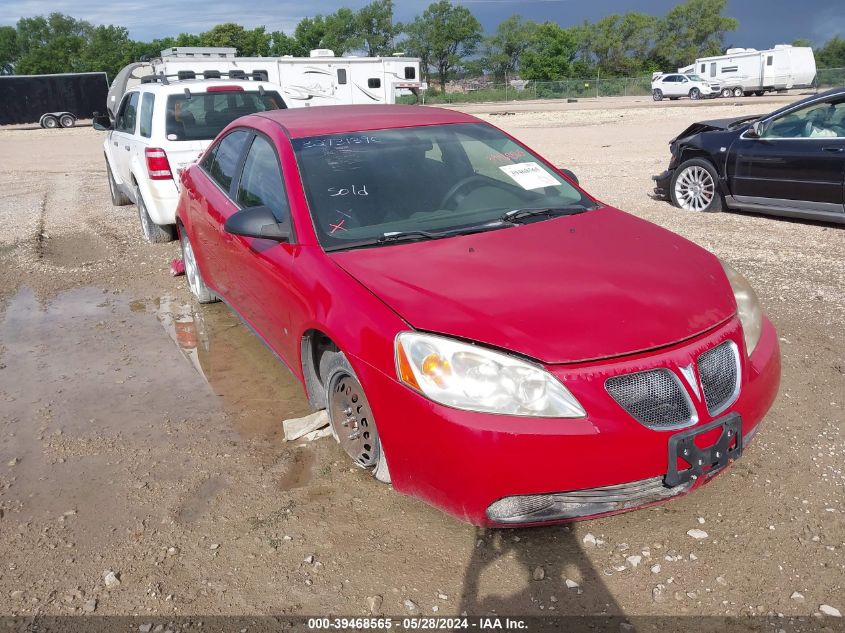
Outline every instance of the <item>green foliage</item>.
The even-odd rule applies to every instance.
[[[307,55],[310,50],[322,48],[330,49],[338,56],[355,49],[361,44],[362,38],[356,30],[356,15],[349,8],[342,8],[334,13],[325,16],[318,14],[312,18],[307,17],[300,21],[295,30],[294,37],[301,47],[301,54]]]
[[[523,21],[521,16],[515,14],[499,24],[494,35],[485,39],[481,62],[482,67],[492,73],[497,81],[505,81],[507,77],[513,76],[519,66],[522,55],[529,47],[538,25],[530,21]]]
[[[212,47],[235,47],[239,56],[269,56],[271,44],[271,35],[267,33],[264,27],[259,27],[247,31],[243,26],[233,23],[223,23],[215,26],[200,36],[201,45]]]
[[[840,68],[845,67],[845,39],[839,36],[836,36],[831,39],[822,47],[814,51],[818,68]]]
[[[683,4],[678,5],[669,10],[658,30],[654,56],[667,68],[681,67],[690,63],[699,57],[722,54],[725,34],[736,29],[738,25],[737,19],[721,15],[726,6],[727,0],[688,0]]]
[[[462,59],[473,54],[482,38],[482,27],[475,17],[465,6],[453,5],[447,0],[440,0],[428,6],[421,16],[417,16],[405,29],[408,36],[406,46],[412,54],[421,58],[427,71],[429,66],[435,66],[441,90],[445,92],[445,86],[450,73],[460,64]]]
[[[525,79],[543,81],[556,81],[573,75],[573,65],[576,60],[581,43],[582,33],[579,28],[564,29],[559,24],[552,22],[544,22],[536,27],[528,47],[521,56],[521,77]]]
[[[9,74],[13,73],[14,63],[18,57],[17,31],[14,27],[6,26],[0,26],[0,74]]]
[[[402,25],[393,21],[394,0],[374,0],[374,1],[360,9],[355,17],[356,22],[355,29],[368,56],[388,56],[394,51],[394,38],[401,33]]]
[[[286,55],[295,56],[302,56],[307,54],[307,52],[296,38],[279,31],[275,31],[271,33],[270,55],[275,56],[282,56]]]
[[[134,47],[128,36],[127,28],[114,26],[98,26],[93,28],[90,38],[81,55],[82,67],[89,71],[105,71],[111,80],[122,68],[134,60]]]
[[[651,15],[635,12],[629,12],[621,15],[617,14],[610,15],[585,28],[585,37],[582,48],[590,53],[601,75],[627,76],[641,73],[653,49],[661,19]]]
[[[81,56],[93,29],[89,23],[58,13],[52,13],[45,17],[21,18],[17,24],[17,43],[19,56],[15,65],[16,74],[40,74],[56,72],[73,72],[85,70]]]

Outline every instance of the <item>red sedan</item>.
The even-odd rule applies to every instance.
[[[778,337],[747,281],[726,263],[678,235],[597,201],[579,188],[575,180],[499,129],[464,113],[411,106],[341,106],[259,113],[238,119],[223,131],[198,163],[183,172],[178,218],[188,284],[200,303],[223,299],[299,378],[313,407],[327,409],[336,438],[355,463],[397,488],[477,525],[530,525],[611,514],[666,500],[705,484],[743,453],[777,394],[780,376]]]

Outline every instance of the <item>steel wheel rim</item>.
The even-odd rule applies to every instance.
[[[676,198],[682,209],[693,211],[702,211],[710,205],[715,196],[715,183],[709,171],[697,164],[684,169],[678,177],[675,184],[675,192]]]
[[[733,94],[735,97],[739,97],[743,95],[743,93],[741,89],[737,88],[735,90],[734,88]]]
[[[58,124],[58,120],[55,119],[51,117],[51,118],[46,119],[44,122],[44,126],[49,129],[55,128]]]
[[[341,446],[357,465],[367,468],[374,466],[378,458],[378,434],[373,421],[372,412],[361,385],[355,378],[345,373],[341,373],[332,379],[330,390],[330,419]]]
[[[732,91],[730,89],[726,89],[722,91],[722,95],[724,98],[728,98],[732,95]]]
[[[187,238],[183,238],[183,259],[189,287],[195,295],[199,295],[199,287],[200,283],[198,267],[197,267],[191,244]]]

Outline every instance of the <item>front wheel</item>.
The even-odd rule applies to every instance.
[[[162,226],[155,223],[150,216],[140,190],[136,185],[135,191],[136,199],[136,204],[138,208],[139,218],[143,233],[146,239],[151,243],[165,243],[173,241],[175,238],[174,226],[170,225]]]
[[[685,210],[699,212],[714,212],[721,211],[722,205],[721,195],[718,190],[718,177],[714,167],[709,161],[695,158],[685,161],[674,172],[670,186],[670,193],[673,204]]]
[[[701,97],[701,93],[699,89],[697,88],[692,88],[689,93],[689,98],[693,100],[699,100]]]
[[[386,459],[372,412],[363,388],[349,362],[342,352],[326,351],[320,361],[320,374],[327,391],[327,406],[333,434],[343,449],[357,465],[370,471],[376,479],[385,483],[390,483],[391,479]]]
[[[654,89],[653,92],[653,100],[656,101],[661,101],[663,98],[663,94],[661,90],[659,89]]]
[[[199,303],[204,304],[219,301],[218,296],[207,287],[197,264],[195,255],[190,241],[183,226],[180,232],[180,239],[186,278],[191,291]]]

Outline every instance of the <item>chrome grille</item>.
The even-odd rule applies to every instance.
[[[724,411],[735,401],[739,391],[739,359],[737,345],[731,341],[727,341],[699,355],[697,363],[699,375],[701,381],[706,406],[711,416],[717,415]]]
[[[605,386],[611,397],[639,422],[647,427],[657,429],[667,429],[683,427],[695,422],[695,416],[689,398],[682,388],[676,376],[666,368],[613,377],[607,380]]]

